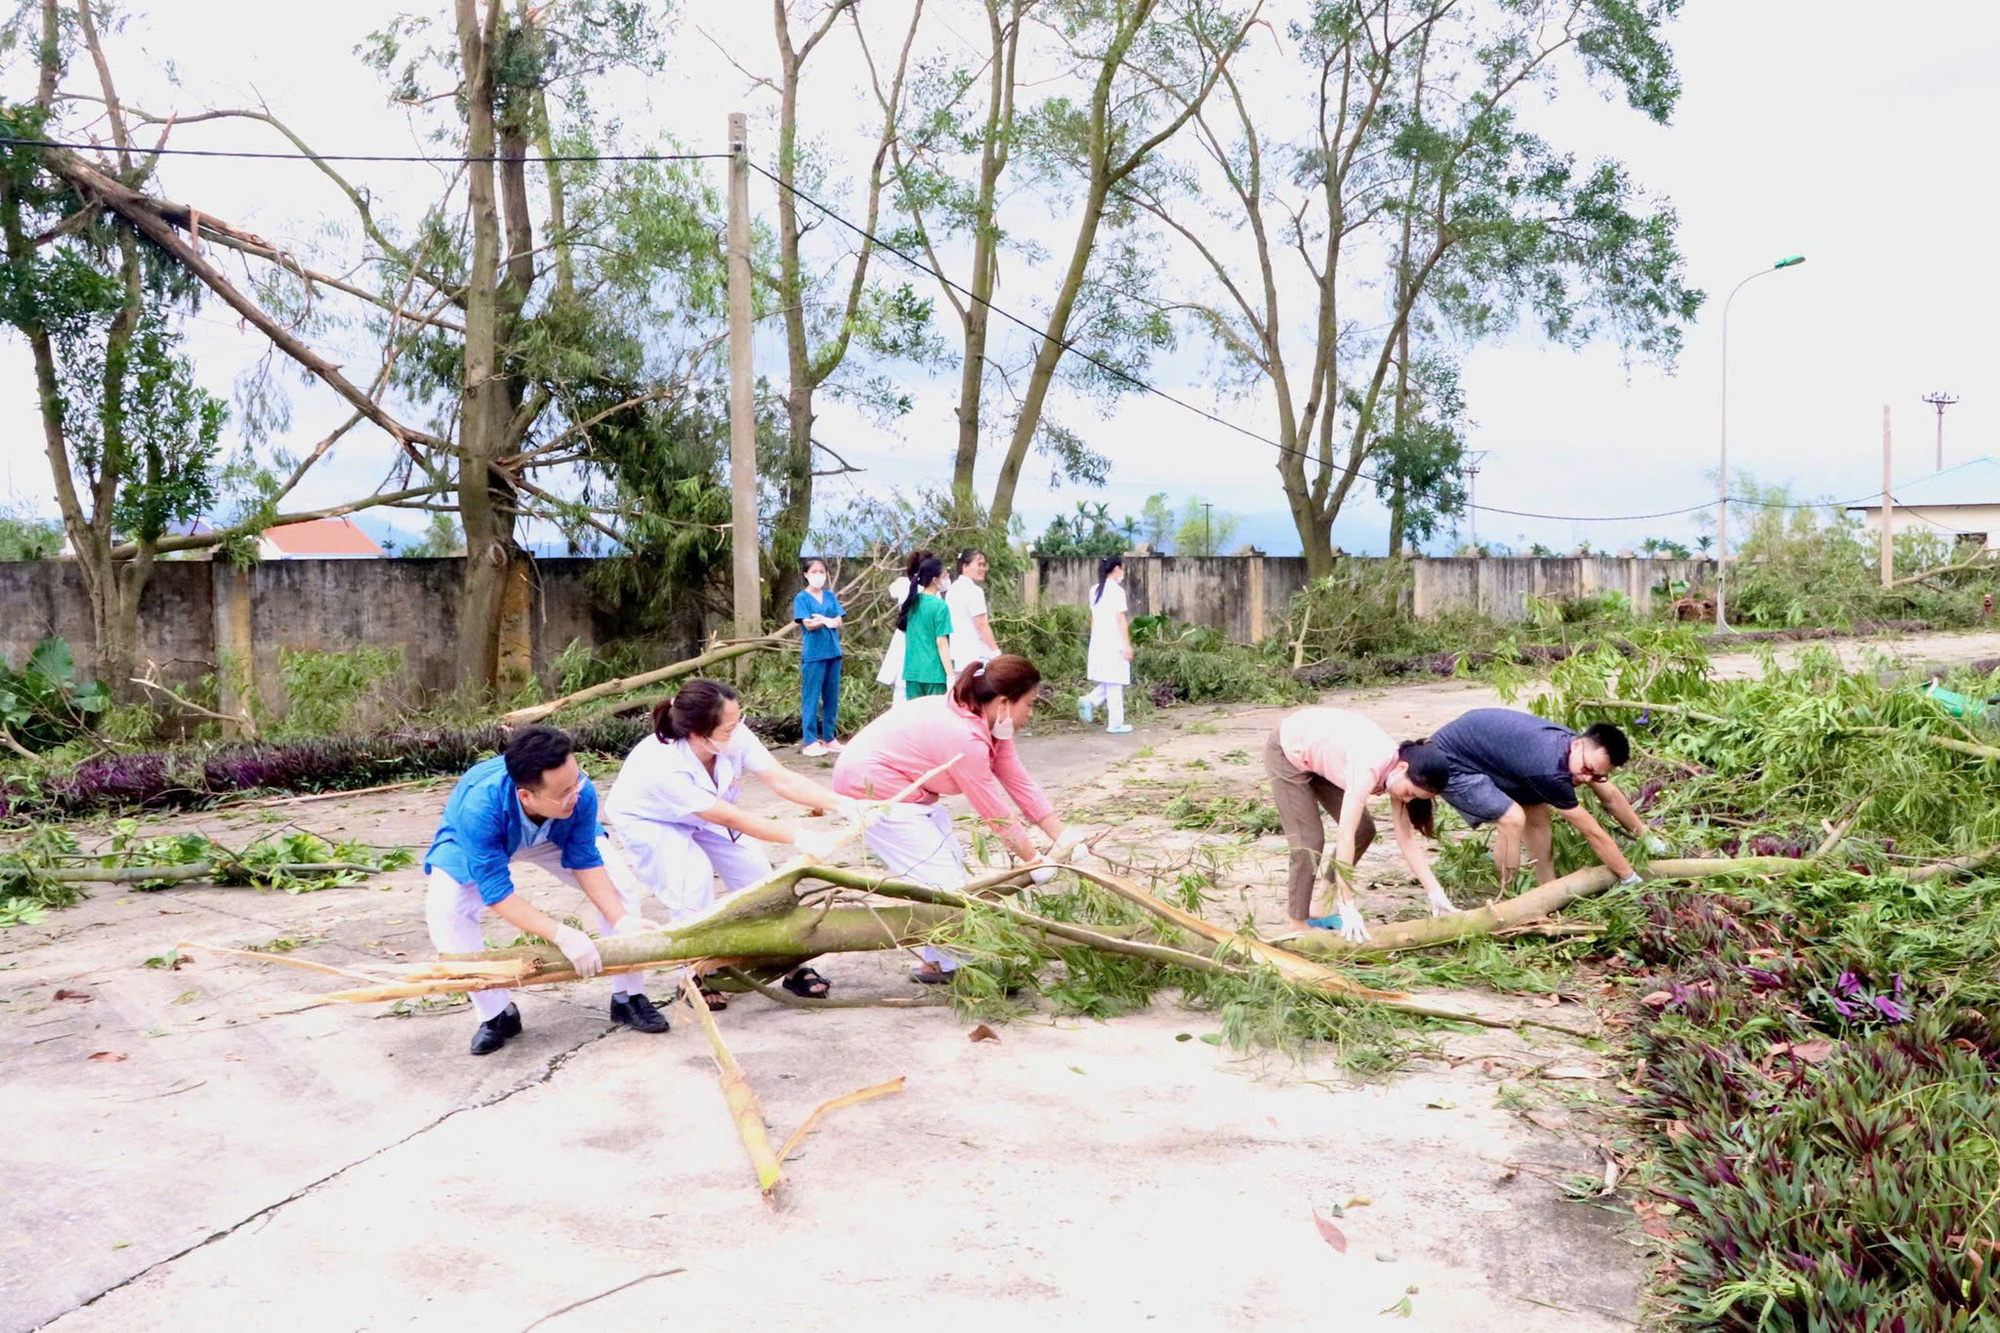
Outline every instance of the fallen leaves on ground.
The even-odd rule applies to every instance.
[[[987,1041],[999,1041],[999,1036],[988,1024],[980,1023],[968,1033],[969,1040],[974,1042]]]
[[[90,1002],[94,997],[89,993],[79,990],[65,988],[56,990],[53,998],[57,1001],[67,1001]]]
[[[1321,1216],[1315,1209],[1311,1214],[1319,1233],[1326,1242],[1339,1253],[1346,1254],[1348,1247],[1348,1242],[1343,1232],[1331,1221]]]
[[[107,1063],[125,1061],[128,1057],[126,1053],[105,1050],[95,1052],[87,1057],[90,1061]]]

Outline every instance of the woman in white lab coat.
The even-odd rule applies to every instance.
[[[743,721],[736,691],[717,681],[696,678],[653,709],[655,734],[641,740],[626,760],[605,803],[605,822],[616,859],[612,861],[621,892],[633,900],[648,890],[663,904],[669,925],[706,913],[719,897],[745,889],[771,873],[771,863],[761,843],[786,845],[824,860],[834,853],[835,835],[822,829],[757,816],[738,807],[744,775],[754,776],[777,795],[802,807],[840,811],[858,820],[859,807],[827,788],[781,767]],[[781,981],[787,990],[811,998],[824,997],[829,985],[812,967],[800,966]],[[704,989],[711,1010],[725,1007],[721,996]]]
[[[907,687],[903,675],[905,648],[905,636],[902,628],[895,628],[876,677],[879,684],[893,687],[893,704],[900,705],[907,700]],[[889,590],[890,605],[892,609],[901,607],[908,595],[911,579],[923,561],[934,556],[928,549],[913,551],[907,560],[904,573],[892,581]]]
[[[1091,628],[1085,672],[1095,689],[1078,700],[1079,719],[1087,724],[1094,720],[1094,708],[1101,703],[1107,707],[1107,734],[1129,734],[1132,730],[1124,718],[1124,692],[1130,681],[1130,666],[1133,655],[1129,629],[1128,603],[1123,587],[1124,557],[1112,554],[1100,560],[1100,576],[1090,598]]]

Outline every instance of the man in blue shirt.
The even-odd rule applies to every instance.
[[[625,935],[658,929],[625,907],[599,852],[598,796],[576,761],[569,736],[551,727],[531,726],[518,733],[502,755],[475,765],[454,788],[423,866],[429,876],[426,915],[432,939],[440,953],[470,953],[486,948],[480,918],[486,908],[520,931],[547,939],[561,950],[580,978],[601,972],[602,961],[592,939],[577,927],[559,922],[516,892],[510,865],[529,862],[579,890],[594,904],[605,927]],[[470,1000],[481,1021],[469,1048],[474,1055],[490,1054],[522,1031],[521,1017],[507,990],[472,991]],[[643,1032],[664,1034],[670,1025],[644,993],[642,973],[614,976],[611,1020]]]
[[[1436,732],[1429,741],[1449,762],[1453,776],[1441,794],[1471,825],[1496,824],[1492,848],[1503,888],[1511,885],[1526,851],[1539,884],[1554,879],[1551,810],[1559,812],[1584,837],[1603,863],[1628,884],[1640,880],[1610,834],[1579,802],[1577,784],[1582,783],[1635,839],[1641,839],[1651,854],[1664,854],[1667,846],[1649,831],[1619,789],[1609,781],[1612,772],[1630,759],[1630,744],[1620,728],[1597,722],[1580,734],[1527,712],[1494,708],[1469,711]]]

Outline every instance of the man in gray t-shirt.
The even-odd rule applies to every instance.
[[[1642,839],[1649,852],[1664,853],[1666,845],[1650,833],[1619,789],[1609,781],[1611,773],[1629,759],[1630,745],[1622,730],[1608,723],[1595,723],[1580,735],[1544,718],[1514,710],[1491,708],[1470,711],[1439,730],[1429,741],[1451,765],[1452,778],[1441,794],[1471,825],[1496,824],[1493,851],[1503,887],[1511,884],[1526,851],[1539,884],[1554,879],[1550,811],[1558,811],[1586,839],[1604,864],[1628,883],[1638,879],[1630,864],[1603,825],[1579,804],[1577,784],[1582,783],[1635,839]]]

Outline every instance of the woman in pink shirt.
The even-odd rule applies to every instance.
[[[867,828],[866,843],[893,876],[939,889],[957,889],[966,882],[965,852],[938,797],[960,794],[1022,861],[1043,861],[1022,819],[1040,829],[1056,844],[1049,859],[1060,859],[1072,842],[1049,800],[1022,764],[1013,736],[1031,717],[1042,677],[1032,663],[1019,655],[1004,654],[964,668],[947,694],[913,698],[871,722],[854,736],[834,767],[834,792],[854,800],[885,801],[934,768],[956,758],[952,767],[928,780],[918,793],[892,805]],[[929,984],[944,983],[959,964],[951,954],[927,946],[921,951],[926,965],[911,971],[913,979]],[[1036,883],[1048,882],[1055,870],[1046,867],[1031,873]]]
[[[1351,942],[1365,942],[1370,936],[1353,897],[1354,866],[1375,838],[1375,826],[1365,807],[1369,797],[1389,795],[1397,844],[1407,866],[1427,890],[1434,915],[1456,910],[1433,873],[1416,833],[1434,837],[1433,800],[1449,780],[1451,770],[1443,755],[1423,741],[1396,743],[1372,721],[1349,711],[1320,707],[1297,710],[1284,718],[1268,739],[1264,755],[1274,801],[1290,851],[1288,925],[1294,933],[1314,927],[1337,929]],[[1336,885],[1336,912],[1329,917],[1309,918],[1316,867],[1323,857],[1324,837],[1321,809],[1336,819],[1335,864],[1327,878]]]

